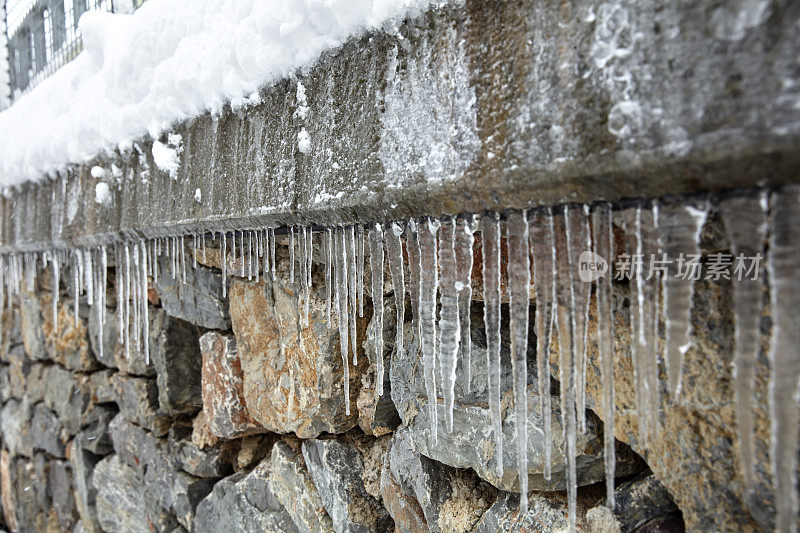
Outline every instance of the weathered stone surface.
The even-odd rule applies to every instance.
[[[5,364],[0,365],[0,403],[4,403],[12,397],[11,379],[10,372],[10,366]]]
[[[106,403],[115,402],[117,398],[117,392],[114,386],[113,379],[115,372],[110,369],[105,369],[90,374],[89,378],[91,389],[92,401],[98,403]]]
[[[273,445],[270,463],[269,487],[291,517],[298,530],[305,533],[318,532],[330,532],[334,531],[332,520],[326,511],[323,502],[303,459],[299,442],[290,440],[282,440]]]
[[[46,389],[44,393],[44,402],[46,406],[57,414],[60,421],[70,435],[75,435],[83,424],[87,422],[86,418],[91,398],[91,385],[87,376],[70,372],[59,365],[51,365],[45,369],[44,379],[46,383]]]
[[[73,305],[61,301],[58,306],[57,322],[53,323],[53,316],[51,310],[51,294],[43,293],[39,298],[41,309],[47,311],[40,314],[42,319],[41,326],[45,339],[45,345],[49,358],[67,368],[72,370],[87,371],[97,369],[99,365],[90,348],[86,323],[90,312],[89,307],[81,306],[79,310],[79,318],[76,323]]]
[[[401,421],[391,397],[391,381],[388,369],[391,363],[391,356],[395,342],[396,324],[396,314],[393,298],[384,300],[384,315],[383,338],[384,353],[382,354],[384,367],[383,384],[383,394],[379,397],[375,397],[376,379],[376,358],[374,337],[377,332],[377,324],[374,319],[370,321],[367,330],[367,339],[364,345],[365,352],[371,364],[362,376],[362,385],[357,402],[359,417],[359,426],[367,434],[377,436],[388,434],[398,427]]]
[[[47,482],[48,494],[52,502],[52,508],[55,513],[56,520],[61,531],[70,531],[73,527],[77,520],[77,511],[75,505],[75,500],[73,490],[73,478],[70,463],[66,461],[55,460],[48,463],[47,478]]]
[[[147,378],[129,376],[121,374],[114,374],[113,379],[114,386],[117,392],[117,401],[121,414],[127,419],[160,435],[166,434],[168,421],[158,413],[158,390],[155,380]]]
[[[240,442],[240,448],[235,459],[234,466],[235,471],[248,468],[259,462],[270,454],[272,446],[277,438],[273,433],[268,435],[259,435],[244,437]]]
[[[193,530],[197,533],[218,533],[226,531],[256,531],[280,533],[284,532],[291,533],[298,530],[291,518],[270,488],[270,460],[266,459],[250,471],[241,471],[219,481],[209,495],[198,504]]]
[[[392,530],[392,521],[386,510],[380,505],[378,501],[367,493],[363,483],[364,463],[361,454],[354,446],[331,439],[311,439],[303,441],[302,452],[306,465],[325,508],[333,523],[333,527],[337,532],[346,531],[356,532],[387,531]]]
[[[115,353],[117,348],[118,330],[117,316],[112,309],[106,307],[103,328],[103,332],[100,331],[100,324],[98,318],[98,313],[95,308],[89,313],[88,320],[88,330],[90,345],[95,357],[104,367],[117,368],[117,364]],[[103,348],[101,357],[100,344],[102,339]]]
[[[562,492],[531,492],[528,497],[528,513],[523,517],[519,517],[519,494],[515,493],[501,492],[497,499],[481,518],[474,529],[475,533],[496,533],[537,532],[568,531],[568,507],[566,494]],[[596,503],[597,497],[592,493],[587,494],[579,490],[577,504],[576,525],[582,532],[586,526],[586,519],[587,509]],[[599,530],[605,533],[614,533],[610,530]]]
[[[27,395],[28,381],[28,376],[33,365],[31,359],[21,350],[16,350],[6,356],[9,363],[8,372],[9,370],[9,379],[10,395],[17,399],[21,399]]]
[[[84,418],[84,428],[76,434],[75,439],[80,445],[84,449],[98,455],[105,455],[109,453],[113,450],[112,444],[109,437],[108,426],[118,411],[114,406],[108,405],[101,405],[91,404]]]
[[[438,442],[434,444],[430,438],[429,412],[423,376],[423,365],[413,329],[408,322],[403,336],[407,343],[401,357],[393,356],[390,372],[392,385],[392,397],[404,424],[408,426],[412,436],[410,441],[416,450],[428,457],[457,468],[473,468],[478,475],[502,490],[513,491],[519,490],[516,462],[516,447],[508,324],[503,323],[501,354],[501,407],[503,419],[503,455],[504,473],[502,478],[495,473],[494,439],[488,407],[488,380],[482,310],[477,302],[472,309],[472,342],[470,394],[465,394],[463,384],[464,368],[459,360],[456,380],[453,431],[447,431],[444,422],[443,402],[439,399]],[[552,476],[550,480],[544,480],[544,436],[541,430],[541,418],[538,414],[537,374],[535,357],[528,357],[528,475],[530,490],[558,490],[563,488],[566,464],[563,454],[563,432],[561,423],[560,398],[552,396]],[[602,454],[601,426],[597,418],[589,414],[586,433],[578,436],[578,485],[592,484],[604,478],[604,466]],[[642,468],[634,455],[624,446],[618,454],[617,474],[621,476]]]
[[[234,279],[230,288],[231,318],[244,377],[244,398],[251,416],[269,430],[281,433],[294,432],[301,438],[314,438],[322,432],[337,433],[347,431],[357,423],[357,410],[355,405],[362,374],[367,365],[366,358],[361,353],[357,366],[353,366],[349,356],[351,415],[345,415],[345,400],[343,390],[343,367],[337,327],[329,328],[325,321],[324,300],[312,295],[310,310],[310,327],[300,327],[298,292],[285,284],[285,280],[279,276],[277,281],[250,282]],[[364,339],[364,319],[358,319],[357,326],[359,338]],[[318,291],[323,282],[317,270],[314,285]]]
[[[8,362],[7,357],[12,348],[23,345],[23,341],[21,329],[21,313],[18,306],[4,309],[0,315],[0,361]]]
[[[170,427],[168,435],[168,446],[181,469],[188,473],[198,477],[213,478],[224,477],[232,472],[232,463],[239,450],[239,442],[223,442],[211,447],[202,449],[191,441],[192,427],[176,424]]]
[[[18,458],[11,463],[11,481],[13,489],[13,499],[18,531],[41,531],[46,529],[48,525],[48,512],[50,505],[47,495],[46,460],[42,453],[30,460]],[[57,525],[53,524],[54,529],[57,529]]]
[[[168,315],[188,321],[204,328],[225,330],[230,328],[230,319],[227,298],[222,297],[222,282],[221,273],[201,266],[194,268],[187,265],[186,272],[186,283],[182,282],[181,276],[177,276],[174,280],[170,274],[169,264],[165,256],[161,261],[161,274],[156,285],[163,309]],[[186,257],[187,261],[191,260],[191,255],[187,252]]]
[[[96,494],[96,507],[98,520],[103,531],[122,532],[142,532],[149,531],[165,533],[174,529],[177,524],[175,519],[158,509],[152,509],[152,503],[136,470],[121,461],[117,455],[112,454],[98,462],[94,469],[91,480],[93,486],[104,488]]]
[[[135,468],[147,490],[146,494],[164,510],[174,515],[183,527],[190,529],[197,503],[208,494],[212,487],[210,480],[195,477],[181,470],[181,464],[166,440],[157,438],[141,428],[131,423],[119,414],[111,423],[110,428],[114,448],[120,459],[130,466]]]
[[[57,457],[66,457],[66,444],[69,438],[69,435],[55,413],[47,408],[44,404],[40,403],[35,406],[30,426],[30,431],[34,449],[39,449],[47,452],[51,455]]]
[[[20,296],[20,302],[19,311],[21,319],[21,332],[23,344],[26,352],[30,358],[42,360],[49,358],[45,343],[45,336],[42,327],[42,313],[38,298],[34,294],[24,290]]]
[[[202,360],[199,345],[199,331],[196,325],[169,316],[164,311],[157,309],[150,309],[150,353],[157,377],[159,407],[162,412],[172,415],[191,413],[197,411],[201,406],[201,368]]]
[[[381,480],[381,488],[384,504],[400,531],[462,532],[471,531],[481,517],[497,498],[497,490],[467,470],[459,470],[432,460],[416,452],[411,445],[412,433],[405,428],[394,434],[392,445],[385,457]]]
[[[17,531],[17,523],[16,512],[14,506],[14,497],[12,481],[12,458],[10,453],[3,448],[0,452],[0,501],[2,504],[3,516],[5,520],[5,524],[13,531]]]
[[[30,429],[31,406],[25,401],[22,402],[12,399],[5,404],[0,412],[0,430],[2,430],[4,444],[13,455],[24,455],[30,457],[32,454],[32,448],[33,444]]]
[[[96,499],[97,487],[94,486],[92,476],[95,467],[101,458],[85,450],[73,440],[68,444],[67,453],[73,476],[72,482],[74,486],[76,508],[84,529],[87,533],[98,533],[102,531],[97,518]]]
[[[234,336],[223,336],[216,332],[209,332],[200,337],[200,348],[202,355],[202,391],[203,409],[208,424],[212,432],[221,438],[232,438],[267,431],[251,417],[247,408],[244,392],[244,377]]]

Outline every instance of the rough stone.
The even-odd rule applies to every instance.
[[[488,407],[488,380],[482,310],[478,302],[472,308],[471,386],[470,394],[464,393],[462,360],[458,362],[452,433],[445,428],[443,402],[438,399],[438,442],[434,444],[430,437],[429,412],[417,339],[410,323],[406,323],[404,337],[406,345],[401,358],[394,351],[390,370],[393,400],[404,423],[412,434],[410,441],[416,450],[430,458],[457,468],[472,468],[482,478],[504,491],[518,491],[517,460],[508,324],[503,322],[501,353],[501,410],[503,418],[503,477],[498,477],[495,468],[494,439]],[[566,464],[563,452],[563,432],[561,423],[560,398],[554,394],[551,401],[552,475],[550,480],[544,480],[544,438],[538,413],[537,374],[535,356],[528,357],[528,476],[530,490],[558,490],[563,488]],[[587,485],[605,479],[601,425],[596,417],[589,413],[586,433],[579,435],[577,443],[578,485]],[[641,470],[640,460],[623,445],[618,450],[617,473],[621,476]],[[528,345],[535,345],[532,337]]]
[[[9,365],[4,364],[0,366],[0,403],[4,403],[9,400],[12,396],[12,391],[10,369]]]
[[[44,393],[44,402],[46,406],[57,414],[60,422],[70,435],[75,435],[85,422],[91,399],[91,386],[88,376],[71,372],[58,365],[51,365],[45,369],[44,378],[46,385],[46,389]]]
[[[310,327],[300,328],[298,292],[287,285],[281,275],[276,282],[262,280],[258,283],[233,279],[230,289],[230,304],[232,323],[244,377],[244,398],[251,416],[269,430],[281,433],[294,432],[301,438],[314,438],[322,432],[339,433],[351,429],[357,422],[356,401],[362,374],[368,363],[362,352],[358,359],[358,365],[353,366],[349,357],[351,415],[345,415],[345,400],[343,390],[343,365],[339,346],[338,329],[325,323],[324,298],[320,299],[317,293],[323,284],[321,273],[315,270],[314,293],[310,306]],[[360,318],[357,322],[358,337],[364,339],[365,320]]]
[[[23,339],[21,329],[21,313],[19,307],[11,307],[3,310],[0,314],[0,361],[8,362],[6,357],[10,353],[12,348],[23,345]]]
[[[245,400],[244,389],[244,377],[234,336],[223,336],[216,332],[207,332],[200,339],[200,348],[202,355],[202,390],[203,410],[209,427],[214,434],[223,439],[233,438],[267,431],[250,416]]]
[[[73,478],[70,463],[66,461],[56,460],[49,461],[47,471],[47,488],[56,520],[61,531],[71,531],[77,521],[77,517],[73,487]]]
[[[3,448],[0,452],[0,502],[2,502],[3,516],[5,520],[5,524],[13,531],[17,531],[17,522],[16,513],[14,505],[14,489],[12,483],[12,458],[10,453]]]
[[[121,374],[114,374],[113,379],[114,386],[117,392],[117,401],[121,414],[127,419],[160,435],[165,435],[168,428],[168,421],[158,413],[158,390],[155,380],[147,378],[129,376]]]
[[[272,448],[269,484],[270,489],[291,517],[295,525],[299,531],[308,533],[315,532],[330,532],[334,531],[332,520],[326,511],[320,495],[304,462],[298,441],[284,440],[276,443]]]
[[[31,460],[19,458],[11,463],[11,478],[13,490],[13,499],[18,531],[44,531],[48,525],[48,511],[51,507],[47,497],[46,460],[41,453]]]
[[[302,442],[302,455],[325,508],[333,523],[333,527],[337,532],[346,531],[356,532],[387,531],[392,530],[392,521],[387,512],[378,501],[367,493],[363,483],[364,463],[361,454],[354,446],[331,439],[310,439]]]
[[[90,345],[95,357],[104,367],[117,368],[117,363],[115,355],[117,348],[118,330],[117,316],[112,309],[106,308],[105,312],[103,332],[100,331],[100,325],[97,311],[93,309],[89,314],[88,321],[88,329]],[[102,353],[102,359],[100,356],[100,347],[101,339],[103,348]]]
[[[12,455],[24,455],[30,457],[32,454],[33,443],[30,428],[31,406],[25,401],[19,401],[12,399],[5,404],[0,412],[0,428],[2,431],[4,443]]]
[[[82,430],[77,433],[75,439],[83,449],[87,450],[97,455],[105,455],[109,453],[113,450],[108,431],[109,424],[118,411],[114,406],[108,405],[101,405],[91,404],[84,419],[84,426]]]
[[[212,447],[202,449],[192,442],[191,437],[192,427],[176,424],[170,427],[168,435],[168,445],[180,468],[191,475],[207,478],[218,478],[226,476],[232,472],[232,463],[239,450],[239,442],[222,442]]]
[[[51,455],[57,457],[66,457],[66,446],[69,436],[56,414],[43,405],[44,404],[40,403],[35,406],[30,426],[30,431],[34,449],[39,449],[47,452]]]
[[[497,497],[497,490],[468,470],[459,470],[432,460],[414,451],[410,441],[412,434],[408,429],[400,429],[393,437],[391,447],[385,457],[381,480],[381,490],[384,504],[400,531],[461,532],[471,531]]]
[[[615,498],[614,515],[618,522],[623,533],[634,531],[638,530],[654,519],[662,516],[676,513],[678,509],[671,495],[653,475],[642,477],[640,476],[633,480],[627,481],[617,487],[615,491]]]
[[[269,435],[260,435],[244,437],[240,442],[240,448],[235,459],[234,466],[235,471],[251,467],[269,455],[276,438],[274,434]]]
[[[228,310],[227,298],[222,296],[222,282],[221,273],[201,266],[194,268],[187,264],[186,271],[186,283],[182,282],[181,275],[173,279],[169,272],[169,264],[165,256],[160,262],[161,274],[156,285],[163,309],[168,315],[185,320],[204,328],[225,330],[230,328],[231,322]],[[188,252],[185,257],[190,260],[191,256]]]
[[[68,446],[67,451],[68,458],[72,469],[76,508],[84,529],[88,533],[98,533],[102,531],[97,518],[96,501],[97,488],[93,484],[92,474],[96,465],[99,461],[99,457],[85,450],[73,440]]]
[[[53,322],[52,312],[39,313],[42,320],[41,326],[45,339],[47,353],[52,360],[71,370],[88,371],[96,369],[99,365],[90,348],[86,322],[91,311],[88,307],[81,306],[79,310],[79,317],[76,323],[73,305],[61,301],[58,306],[57,323]],[[51,294],[44,293],[39,297],[40,309],[51,310]]]
[[[240,471],[216,483],[211,493],[198,504],[193,530],[197,533],[217,533],[227,531],[257,531],[281,533],[291,533],[299,530],[270,488],[270,460],[266,459],[250,471]]]
[[[9,363],[9,377],[10,395],[17,399],[21,399],[26,396],[28,385],[28,377],[32,364],[31,359],[28,358],[25,353],[19,350],[16,350],[6,356]]]
[[[568,506],[566,494],[562,492],[533,492],[528,495],[528,513],[522,517],[519,516],[519,494],[515,493],[501,492],[497,499],[483,515],[474,529],[475,533],[514,533],[524,531],[537,532],[568,531]],[[597,496],[591,492],[587,493],[579,488],[576,515],[576,527],[582,531],[586,528],[586,517],[588,508],[596,504]],[[613,533],[613,529],[601,530],[605,533]]]
[[[96,403],[107,403],[116,402],[117,398],[117,392],[114,386],[113,379],[115,372],[110,369],[105,369],[90,374],[89,379],[91,387],[91,391],[92,401]]]
[[[192,413],[201,408],[201,367],[202,361],[199,345],[199,331],[197,327],[185,321],[168,316],[164,311],[157,309],[150,309],[150,354],[157,376],[159,408],[162,412],[172,415]]]
[[[33,359],[44,360],[49,358],[45,343],[45,336],[42,327],[42,313],[38,298],[33,294],[26,290],[21,293],[19,300],[20,304],[19,309],[21,319],[20,323],[22,340],[25,350],[29,357]]]

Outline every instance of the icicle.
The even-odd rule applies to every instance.
[[[117,302],[116,312],[117,322],[117,343],[122,344],[124,340],[124,317],[123,313],[124,297],[124,273],[122,257],[122,243],[117,243],[115,247],[115,286]]]
[[[606,506],[613,511],[615,504],[615,466],[616,462],[614,428],[615,409],[614,400],[613,331],[614,326],[611,301],[611,268],[604,275],[596,280],[596,288],[598,355],[601,376],[602,404],[604,423],[604,456],[607,494]],[[597,205],[592,214],[593,241],[594,253],[607,261],[609,265],[613,263],[613,235],[610,204],[602,203]]]
[[[227,294],[227,265],[226,242],[226,233],[222,232],[221,235],[221,255],[222,285],[222,295],[224,299]],[[274,273],[273,275],[273,281],[274,279]]]
[[[106,319],[107,283],[107,275],[108,263],[107,250],[105,245],[101,245],[100,250],[100,273],[101,275],[99,291],[101,296],[101,303],[98,310],[99,324],[98,340],[99,350],[99,359],[103,360],[104,356],[104,335]]]
[[[456,289],[458,294],[459,328],[460,333],[459,350],[459,357],[463,371],[463,385],[465,394],[469,394],[471,387],[471,318],[470,313],[471,309],[472,291],[471,281],[474,261],[473,257],[474,233],[478,226],[479,218],[473,215],[458,219],[455,232]]]
[[[52,284],[52,311],[53,319],[52,317],[54,331],[58,331],[58,307],[60,280],[60,260],[58,251],[53,251],[51,262],[51,267],[53,279]],[[2,268],[4,269],[5,265],[3,262]]]
[[[195,269],[196,271],[197,266],[198,244],[198,238],[196,234],[192,235],[193,246],[192,257],[193,269]]]
[[[384,262],[383,239],[383,230],[381,225],[377,223],[370,227],[368,236],[369,242],[370,261],[372,284],[372,295],[374,311],[375,335],[376,369],[376,385],[375,392],[376,398],[383,394],[384,369],[383,360],[383,323],[384,317],[383,294]],[[359,259],[359,268],[363,267],[363,232],[360,236],[361,255]],[[361,296],[363,300],[363,271],[359,279]]]
[[[389,231],[384,233],[386,243],[387,255],[390,273],[392,281],[396,312],[396,339],[395,344],[397,352],[397,359],[402,358],[404,349],[403,330],[404,321],[405,295],[405,285],[403,265],[403,253],[401,237],[404,229],[399,224],[392,222]]]
[[[460,340],[460,332],[455,245],[455,219],[447,218],[441,222],[441,227],[439,231],[438,254],[439,267],[441,271],[440,290],[440,300],[441,304],[439,320],[439,337],[440,341],[439,356],[439,366],[441,374],[442,394],[444,399],[446,428],[451,433],[453,429],[453,413],[455,394],[456,366]]]
[[[240,233],[240,259],[239,263],[241,264],[241,275],[243,278],[246,274],[246,268],[247,268],[245,247],[244,240],[244,229]],[[234,253],[234,264],[236,264],[236,257]]]
[[[346,250],[348,265],[349,278],[347,283],[349,290],[349,303],[348,307],[350,315],[350,336],[353,354],[353,366],[357,365],[357,335],[356,324],[357,302],[357,264],[354,226],[348,226],[345,230]]]
[[[510,326],[511,354],[515,409],[515,433],[517,452],[517,464],[520,487],[520,517],[527,513],[528,474],[527,445],[528,441],[527,424],[527,355],[529,312],[529,293],[531,284],[528,221],[525,212],[514,212],[509,215],[507,222],[508,270],[508,283]]]
[[[143,332],[144,350],[147,366],[150,364],[149,349],[149,319],[148,296],[148,280],[147,263],[142,260],[141,280],[142,294],[141,311],[144,330]],[[144,241],[140,241],[140,246],[142,257],[144,257],[146,250]]]
[[[348,278],[347,273],[347,258],[344,231],[341,227],[335,230],[335,259],[336,263],[335,268],[336,281],[335,288],[335,298],[336,308],[338,315],[338,324],[340,339],[340,347],[342,358],[344,376],[345,414],[349,416],[350,412],[349,383],[349,368],[348,351],[349,347],[348,336],[348,312],[347,307],[348,295],[347,282]]]
[[[160,267],[160,263],[158,258],[160,255],[160,249],[159,240],[155,240],[151,241],[151,245],[153,257],[152,261],[153,265],[152,272],[153,272],[154,282],[156,285],[158,282],[158,278]]]
[[[289,229],[289,242],[290,264],[290,270],[289,283],[294,285],[295,259],[295,229],[292,225]]]
[[[248,281],[252,281],[253,277],[253,262],[252,239],[252,230],[247,232],[248,237],[247,250],[247,273]]]
[[[182,284],[186,284],[186,271],[185,250],[184,237],[182,234],[180,237],[180,252],[181,274],[181,278]]]
[[[682,368],[682,358],[691,345],[690,337],[692,301],[694,278],[682,272],[684,266],[678,258],[689,256],[699,257],[699,235],[707,215],[707,208],[704,203],[700,208],[681,202],[674,202],[659,205],[658,222],[661,229],[660,245],[669,260],[668,274],[663,277],[662,286],[665,320],[665,336],[666,352],[664,359],[667,377],[668,391],[673,400],[677,398],[680,392]]]
[[[124,243],[124,259],[125,263],[124,278],[125,291],[124,294],[124,343],[126,359],[130,359],[130,304],[131,290],[130,267],[130,261],[131,263],[129,243]]]
[[[775,531],[783,532],[796,530],[798,507],[798,497],[796,484],[799,422],[798,399],[798,383],[800,379],[800,329],[797,324],[797,311],[800,306],[800,269],[797,264],[800,253],[800,186],[790,185],[772,195],[771,204],[771,220],[767,264],[773,320],[769,356],[771,371],[769,389],[769,401],[771,425],[771,437],[770,456],[774,487],[776,516]]]
[[[759,265],[755,264],[751,272],[744,271],[733,281],[734,337],[734,355],[733,366],[735,381],[735,396],[737,420],[737,434],[740,445],[741,465],[745,497],[751,496],[754,490],[754,435],[753,406],[755,365],[759,347],[760,323],[762,308],[762,285],[759,279]],[[743,262],[748,258],[762,258],[767,231],[767,219],[768,201],[765,193],[757,197],[745,196],[730,198],[720,204],[721,216],[725,225],[734,260]]]
[[[260,230],[255,232],[251,232],[251,239],[254,235],[255,239],[253,254],[253,263],[252,267],[254,270],[256,284],[260,279],[260,269],[261,271],[260,258],[262,257],[261,240],[261,234]]]
[[[421,347],[425,385],[429,408],[429,418],[431,434],[431,441],[435,444],[438,440],[438,416],[437,412],[438,396],[436,382],[436,299],[438,281],[437,250],[436,235],[440,225],[438,221],[433,219],[428,219],[420,222],[418,235],[420,254],[420,275],[419,318],[421,330]]]
[[[482,217],[481,224],[483,262],[484,302],[484,321],[486,334],[487,352],[488,388],[489,406],[495,444],[496,474],[501,478],[503,474],[503,458],[502,418],[500,404],[501,395],[500,384],[500,373],[501,369],[500,356],[501,339],[500,334],[501,309],[500,304],[501,293],[500,276],[500,222],[497,212]]]
[[[556,310],[558,330],[559,356],[560,399],[565,446],[564,452],[567,464],[566,479],[566,486],[568,501],[568,531],[575,532],[577,491],[576,436],[577,431],[576,416],[576,375],[574,361],[575,348],[574,341],[575,337],[574,322],[571,310],[574,305],[573,276],[573,262],[570,256],[568,243],[569,239],[566,222],[566,215],[560,215],[554,218],[554,241],[557,277],[556,286]]]
[[[643,270],[637,278],[638,288],[637,294],[638,302],[638,310],[640,315],[638,336],[643,382],[643,391],[645,395],[644,413],[645,417],[644,429],[647,434],[644,441],[645,445],[659,433],[659,420],[658,416],[660,407],[659,394],[657,339],[659,286],[658,271],[655,267],[657,246],[657,209],[640,206],[637,212],[637,253],[641,254],[644,266],[645,257],[649,264],[647,270]]]
[[[300,322],[302,327],[307,327],[308,321],[307,305],[309,292],[307,283],[308,279],[305,272],[307,260],[306,257],[307,253],[306,244],[306,227],[302,226],[299,229],[299,237],[300,241],[299,246],[299,258],[301,267],[300,274],[301,293],[303,301],[303,306],[298,312],[300,315]]]
[[[529,237],[533,258],[536,311],[535,316],[535,326],[537,338],[537,390],[539,394],[539,413],[542,420],[542,429],[544,437],[544,460],[543,475],[546,480],[551,480],[552,449],[550,380],[549,363],[550,349],[554,316],[553,307],[555,300],[555,267],[553,233],[553,218],[551,210],[542,208],[532,212],[529,222]]]
[[[359,317],[363,317],[364,303],[364,280],[365,258],[364,230],[363,226],[357,226],[356,231],[357,259],[358,278],[357,282],[358,296],[358,309]]]
[[[327,227],[325,244],[326,252],[326,272],[325,276],[326,282],[326,319],[329,329],[331,326],[331,316],[332,294],[333,277],[332,272],[333,240],[333,233],[331,229]]]
[[[201,238],[202,246],[202,250],[203,260],[204,264],[207,261],[206,256],[207,256],[206,251],[206,235],[207,234],[203,233]]]
[[[133,337],[133,348],[138,352],[141,348],[141,338],[140,334],[141,330],[141,288],[139,272],[140,272],[140,266],[139,249],[137,244],[133,242],[132,249],[132,266],[133,268],[131,282],[132,290],[131,299],[132,297],[133,315],[132,331]]]
[[[74,295],[74,321],[77,325],[79,318],[80,283],[81,269],[80,267],[81,261],[81,254],[80,250],[76,250],[74,254],[75,259],[73,267]]]
[[[574,360],[576,375],[576,418],[579,432],[586,432],[586,370],[589,300],[592,284],[584,282],[579,277],[572,275],[573,307],[571,308],[574,334]],[[569,254],[572,266],[577,267],[580,254],[591,249],[591,242],[589,230],[588,206],[582,205],[578,207],[570,206],[565,207],[565,220],[567,231]]]
[[[417,345],[421,347],[421,343],[420,306],[420,271],[421,267],[420,258],[420,250],[418,230],[418,226],[414,220],[408,222],[407,235],[407,243],[406,248],[409,259],[409,266],[410,282],[409,291],[412,310],[412,328],[417,340]]]

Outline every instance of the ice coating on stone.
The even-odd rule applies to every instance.
[[[666,368],[668,391],[674,400],[680,393],[683,357],[692,344],[690,338],[692,299],[694,288],[694,276],[687,275],[679,258],[699,255],[699,236],[707,215],[707,207],[704,200],[699,207],[681,201],[658,204],[659,242],[661,249],[669,261],[667,273],[662,278],[662,287],[665,329],[665,353],[664,360]]]
[[[762,284],[757,270],[750,275],[744,275],[733,284],[734,334],[734,356],[733,365],[735,384],[734,389],[736,406],[737,438],[740,444],[740,459],[745,495],[751,495],[754,489],[754,429],[753,416],[755,365],[759,348],[760,322],[762,307]],[[763,194],[757,197],[749,196],[735,197],[722,201],[719,208],[734,258],[755,257],[763,254],[767,230],[767,197]]]
[[[500,300],[501,296],[500,273],[500,221],[497,213],[492,213],[482,217],[481,226],[483,261],[484,307],[484,320],[486,336],[487,350],[488,385],[488,400],[495,446],[496,471],[498,476],[503,476],[503,448],[502,427],[500,377],[501,366],[500,355],[501,340],[500,335],[501,315]]]
[[[533,256],[535,299],[536,304],[535,327],[537,338],[537,389],[539,396],[539,413],[542,420],[542,429],[544,436],[544,456],[543,475],[546,480],[550,480],[552,458],[551,411],[549,359],[554,316],[553,307],[555,300],[555,268],[553,234],[553,218],[550,208],[541,208],[533,211],[529,216],[529,235],[531,252]]]
[[[479,222],[479,217],[472,215],[457,218],[455,233],[455,253],[457,284],[460,339],[458,356],[463,370],[464,393],[469,394],[471,387],[471,315],[472,287],[471,283],[474,259],[473,255],[474,239],[474,233],[477,229]]]
[[[612,279],[611,268],[605,274],[596,280],[597,332],[598,356],[600,368],[602,396],[604,447],[604,459],[606,479],[606,506],[613,511],[615,504],[615,465],[616,461],[615,438],[614,372],[613,349],[614,323],[611,299]],[[601,203],[592,211],[593,252],[612,265],[614,246],[610,204]]]
[[[508,254],[508,279],[511,355],[514,399],[515,431],[517,454],[517,465],[520,487],[520,516],[527,514],[528,473],[527,448],[528,444],[527,425],[527,356],[529,313],[529,299],[531,278],[528,224],[526,213],[523,211],[510,213],[506,222]]]
[[[577,434],[575,377],[574,321],[570,310],[573,306],[574,291],[572,290],[573,264],[570,259],[566,221],[563,212],[554,216],[553,222],[556,269],[557,276],[555,289],[556,321],[558,329],[560,398],[566,462],[566,488],[568,500],[568,527],[570,532],[575,532],[577,494],[576,432]]]
[[[376,380],[375,395],[379,398],[383,393],[384,370],[383,359],[383,324],[384,318],[383,295],[384,254],[383,245],[383,227],[377,223],[369,227],[368,237],[369,241],[370,263],[372,283],[372,291],[374,314],[373,322],[375,326],[374,336],[375,340],[376,366]],[[363,301],[363,271],[360,278],[361,288],[361,297]],[[363,237],[361,241],[363,260]]]
[[[797,311],[800,306],[800,269],[798,265],[800,254],[800,186],[790,185],[772,195],[769,244],[767,262],[773,323],[770,344],[769,357],[771,369],[769,387],[769,402],[771,425],[771,437],[770,456],[774,487],[776,516],[775,531],[795,531],[798,512],[798,499],[796,481],[798,434],[800,430],[800,412],[798,408],[798,383],[800,379],[800,329],[797,325]]]
[[[455,396],[456,366],[460,340],[460,332],[458,291],[456,287],[457,279],[457,272],[455,250],[455,220],[449,217],[442,220],[439,231],[438,254],[438,259],[441,278],[439,283],[440,291],[439,337],[440,341],[438,358],[441,377],[442,391],[444,402],[446,428],[451,433],[453,429],[453,409]]]
[[[419,307],[418,313],[421,333],[421,347],[425,387],[428,400],[431,440],[435,444],[438,440],[438,396],[436,378],[437,359],[436,354],[436,298],[438,283],[437,248],[436,235],[439,228],[439,221],[428,219],[419,222],[418,233],[420,256],[419,282],[420,286]]]
[[[342,228],[335,228],[335,274],[336,278],[335,285],[335,304],[338,317],[338,324],[340,340],[340,347],[342,358],[344,378],[345,414],[349,416],[350,412],[349,389],[349,369],[348,352],[349,348],[348,335],[348,316],[347,303],[348,297],[347,282],[348,278],[347,271],[347,261],[344,231]]]
[[[398,359],[403,357],[404,344],[403,333],[405,302],[405,284],[403,262],[403,246],[402,242],[403,228],[399,223],[391,222],[389,231],[384,232],[384,236],[388,262],[393,288],[396,312],[396,336],[395,345]]]

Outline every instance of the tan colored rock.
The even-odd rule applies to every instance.
[[[202,396],[203,410],[210,430],[218,437],[226,439],[266,432],[265,428],[251,417],[247,409],[244,392],[244,378],[234,336],[227,336],[211,331],[200,337],[200,348],[202,355]]]
[[[90,348],[87,326],[79,315],[77,323],[75,320],[74,309],[71,303],[59,302],[57,318],[57,323],[54,323],[51,308],[51,294],[43,293],[39,298],[40,308],[49,312],[42,312],[42,329],[44,334],[46,350],[50,358],[71,370],[86,371],[97,369],[99,365]]]
[[[13,531],[17,531],[17,520],[14,505],[14,500],[10,469],[11,467],[11,457],[8,451],[4,449],[0,452],[0,502],[2,502],[3,513],[6,525]]]
[[[347,358],[350,369],[350,415],[345,415],[345,402],[342,359],[340,354],[338,330],[335,324],[330,329],[325,321],[324,300],[313,296],[310,307],[310,326],[302,328],[299,321],[299,300],[296,292],[280,276],[277,281],[250,282],[234,279],[230,287],[230,312],[244,378],[244,398],[251,417],[271,431],[282,433],[295,432],[300,438],[313,438],[323,432],[338,433],[346,431],[356,425],[358,413],[356,403],[362,374],[367,365],[367,358],[360,352],[357,366],[352,365],[352,358]],[[359,344],[364,340],[365,319],[358,319],[357,324]],[[317,291],[323,284],[318,274],[316,280]]]

